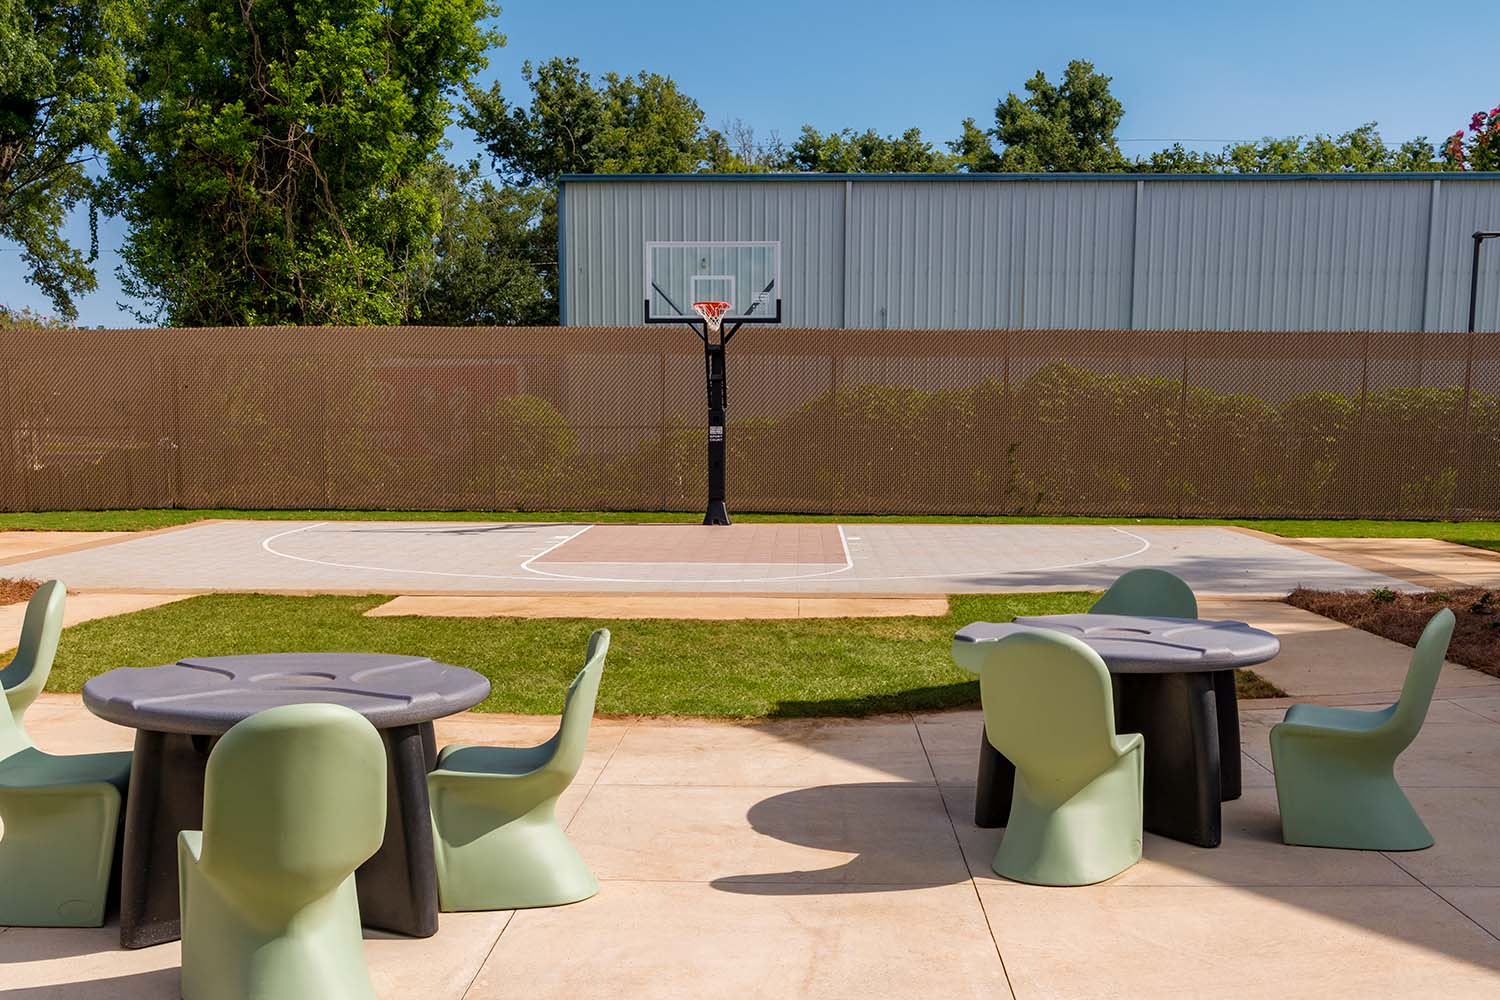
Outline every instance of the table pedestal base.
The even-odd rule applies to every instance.
[[[1217,847],[1221,840],[1221,803],[1241,795],[1239,722],[1232,670],[1210,672],[1112,675],[1117,732],[1142,734],[1145,741],[1145,778],[1144,829],[1200,846]],[[975,824],[983,828],[1003,827],[1008,820],[1014,783],[1014,767],[982,734],[975,813]]]
[[[217,737],[138,730],[123,828],[120,911],[122,948],[135,949],[180,939],[177,838],[180,829],[201,829],[206,762]],[[431,722],[382,730],[388,760],[389,794],[385,839],[380,850],[355,872],[362,921],[366,926],[417,937],[433,936],[438,927],[438,896],[426,777],[436,760],[435,738]]]

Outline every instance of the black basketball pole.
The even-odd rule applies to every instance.
[[[1486,239],[1500,238],[1500,231],[1476,231],[1473,235],[1474,242],[1471,271],[1471,283],[1468,319],[1468,333],[1474,333],[1476,329],[1477,303],[1477,294],[1479,274],[1480,254],[1482,244]]]
[[[704,340],[708,412],[708,500],[704,525],[728,525],[732,523],[726,505],[726,400],[725,345],[730,335],[721,334],[716,343],[705,322]]]
[[[746,322],[781,322],[781,304],[778,298],[774,315],[761,315],[751,318],[775,285],[774,277],[761,291],[755,302],[726,329],[722,324],[714,331],[706,315],[688,323],[704,345],[708,419],[707,463],[708,497],[704,525],[728,525],[732,524],[726,501],[727,431],[726,344]],[[682,311],[660,286],[653,282],[650,289],[680,315]],[[648,296],[644,304],[647,322],[651,322],[651,300]]]

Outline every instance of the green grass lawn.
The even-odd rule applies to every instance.
[[[147,509],[141,510],[0,513],[0,530],[136,531],[173,526],[208,518],[279,520],[510,521],[628,523],[701,523],[702,514],[687,512],[598,512],[408,511]],[[736,513],[734,518],[741,523],[804,522],[879,523],[1073,524],[1154,525],[1237,525],[1288,537],[1415,537],[1440,539],[1500,551],[1500,521],[1473,521],[1463,522],[1354,519],[1230,519],[1008,516],[996,517],[968,516],[776,514]]]
[[[361,651],[423,655],[478,670],[492,680],[493,690],[480,711],[556,714],[565,688],[582,663],[587,636],[594,627],[609,627],[614,636],[598,705],[602,714],[746,718],[776,716],[853,716],[977,705],[978,683],[950,661],[951,634],[967,622],[1087,610],[1097,594],[1066,593],[955,596],[945,617],[710,621],[655,620],[364,618],[361,613],[387,599],[383,597],[211,595],[73,626],[65,632],[47,688],[74,693],[91,677],[115,667],[156,665],[184,657],[282,651]],[[1272,696],[1280,693],[1246,670],[1239,677],[1243,697]]]

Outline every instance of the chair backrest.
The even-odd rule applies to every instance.
[[[51,580],[41,585],[28,602],[15,655],[10,664],[0,670],[0,686],[5,689],[6,699],[18,719],[41,692],[50,673],[62,630],[66,596],[66,588],[59,580]]]
[[[1136,568],[1128,571],[1119,577],[1092,607],[1090,611],[1098,613],[1188,618],[1198,618],[1198,610],[1195,596],[1186,582],[1168,571],[1152,568]]]
[[[610,632],[606,629],[598,629],[591,634],[587,648],[586,663],[570,684],[562,713],[559,731],[554,738],[553,753],[546,767],[553,772],[564,774],[571,780],[581,766],[595,709],[597,695],[610,642]]]
[[[235,884],[240,893],[273,906],[293,906],[329,892],[378,849],[384,838],[387,800],[387,761],[383,742],[374,727],[355,711],[333,704],[299,704],[265,710],[233,726],[212,749],[206,769],[201,866],[214,878]]]
[[[1395,737],[1404,741],[1403,746],[1414,740],[1425,720],[1453,633],[1456,621],[1452,610],[1443,607],[1429,620],[1415,647],[1400,698],[1382,728]]]
[[[1096,652],[1072,636],[1037,630],[1012,634],[989,645],[979,673],[986,734],[991,744],[1013,762],[1034,796],[1063,802],[1117,758],[1112,690],[1108,669]]]

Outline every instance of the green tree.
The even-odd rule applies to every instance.
[[[702,169],[710,152],[701,108],[668,77],[643,71],[632,77],[608,72],[598,85],[574,58],[554,58],[538,66],[523,63],[522,74],[531,94],[526,106],[506,100],[497,83],[485,91],[470,85],[462,123],[474,131],[503,176],[519,184],[551,183],[564,173],[685,173]]]
[[[883,136],[871,129],[857,134],[852,128],[836,132],[822,133],[808,124],[788,152],[787,168],[806,172],[851,173],[884,172],[931,173],[952,172],[955,168],[955,157],[941,151],[922,137],[920,129],[910,128],[898,136]]]
[[[983,173],[1000,171],[1000,156],[994,149],[991,132],[979,128],[975,119],[971,117],[962,121],[960,137],[947,144],[954,155],[956,167],[966,172]]]
[[[1128,165],[1114,137],[1124,113],[1122,103],[1109,92],[1111,78],[1097,72],[1091,62],[1075,59],[1067,65],[1061,83],[1053,84],[1040,69],[1025,83],[1026,98],[1012,92],[995,108],[995,128],[987,133],[1001,144],[1000,153],[985,152],[984,134],[971,121],[965,122],[964,132],[952,147],[970,169],[993,169],[1008,172],[1105,172],[1126,170]]]
[[[409,312],[412,278],[423,266],[441,222],[434,192],[423,175],[449,121],[449,97],[485,62],[484,49],[504,40],[483,25],[496,11],[483,0],[327,0],[317,5],[208,0],[145,0],[149,27],[131,55],[142,107],[122,124],[119,149],[111,158],[111,205],[131,224],[124,250],[123,285],[175,325],[397,323]]]
[[[557,323],[557,305],[554,297],[557,245],[555,199],[551,189],[539,186],[500,186],[480,177],[477,161],[457,168],[436,155],[429,168],[428,181],[437,198],[442,221],[435,240],[434,253],[417,276],[410,319],[444,325],[517,325]]]
[[[1136,163],[1136,169],[1157,173],[1350,173],[1423,171],[1445,169],[1445,164],[1427,138],[1417,138],[1393,147],[1385,143],[1373,121],[1336,136],[1316,135],[1310,138],[1297,136],[1230,144],[1218,152],[1199,152],[1187,150],[1179,144],[1152,154]]]
[[[97,151],[112,148],[110,132],[131,97],[122,43],[138,29],[136,5],[130,0],[86,0],[69,3],[51,0],[0,0],[0,236],[18,245],[29,281],[47,295],[63,318],[76,317],[75,296],[95,289],[92,247],[88,258],[61,235],[61,228],[67,214],[85,200],[92,206],[92,184],[85,170]]]

